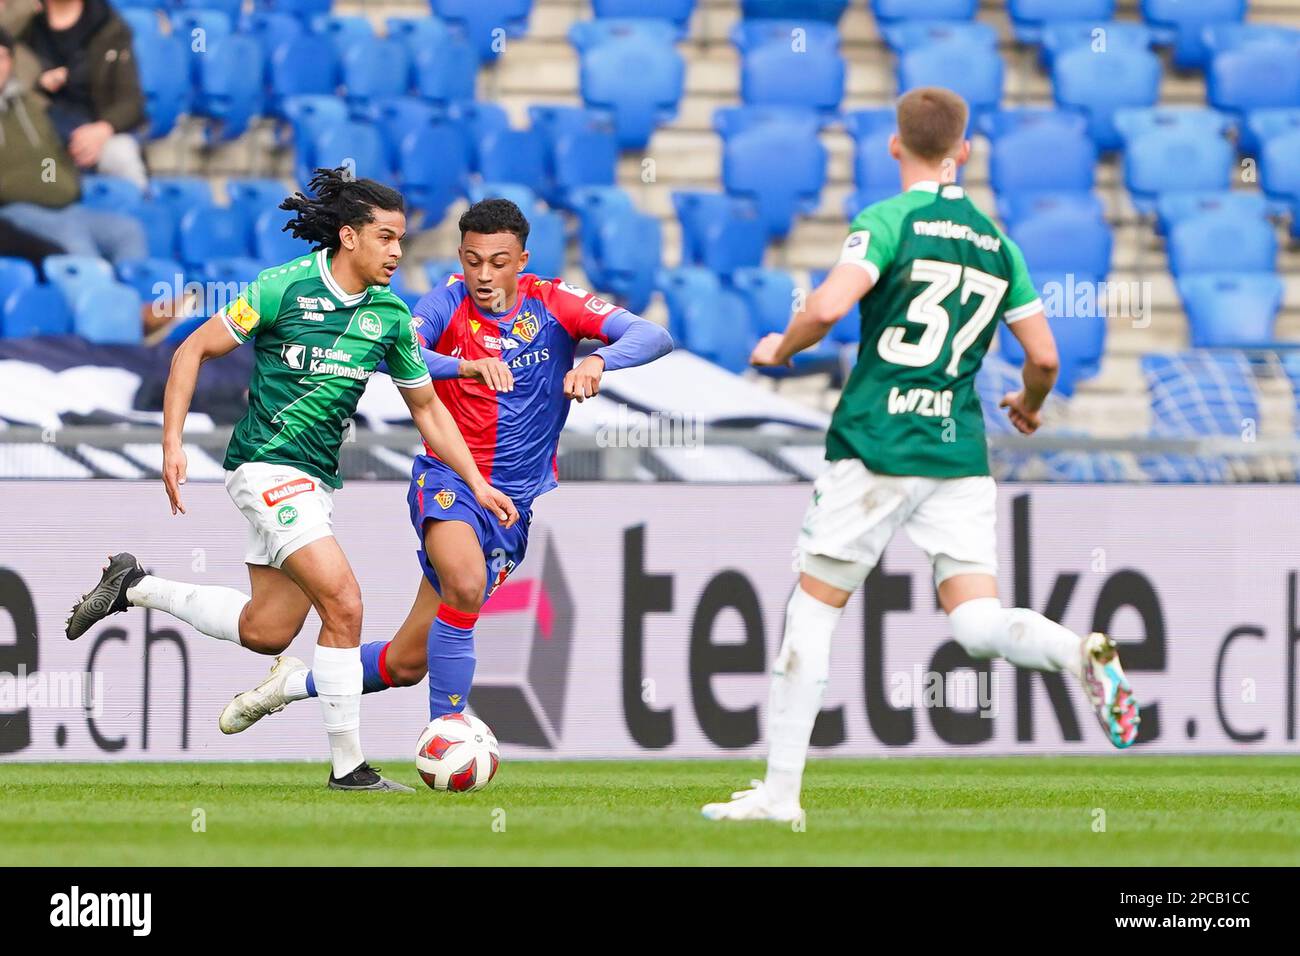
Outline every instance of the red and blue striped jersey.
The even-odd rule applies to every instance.
[[[531,274],[521,274],[514,308],[500,315],[481,310],[473,300],[458,273],[442,287],[424,295],[413,311],[416,332],[424,348],[460,359],[499,358],[509,366],[514,376],[514,390],[499,394],[476,380],[461,378],[434,379],[436,392],[458,425],[483,477],[514,500],[520,510],[557,484],[556,449],[571,403],[563,394],[563,378],[573,368],[576,346],[585,337],[609,343],[601,328],[607,320],[624,309],[558,279],[544,279]]]

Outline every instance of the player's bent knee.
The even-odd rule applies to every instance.
[[[317,611],[325,622],[338,629],[359,632],[362,624],[363,606],[359,589],[354,586],[349,588],[343,588],[320,599],[317,606]]]
[[[476,613],[482,607],[485,582],[481,577],[471,575],[453,576],[441,581],[441,598],[442,602],[457,610],[469,613]]]
[[[385,659],[387,674],[392,686],[413,686],[423,680],[427,672],[427,658],[422,657],[405,660],[395,657],[390,652]]]

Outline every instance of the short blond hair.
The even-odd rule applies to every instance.
[[[919,87],[908,92],[899,99],[897,106],[898,133],[901,144],[908,153],[925,162],[937,162],[956,155],[964,140],[969,114],[968,103],[958,94],[942,87]]]

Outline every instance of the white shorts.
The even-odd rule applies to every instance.
[[[291,466],[259,462],[241,464],[235,471],[226,473],[225,485],[230,496],[250,524],[245,563],[280,568],[284,560],[307,544],[332,535],[332,489],[313,476]]]
[[[956,574],[975,573],[997,574],[996,487],[991,476],[973,476],[949,479],[884,475],[871,472],[859,459],[837,460],[814,484],[813,499],[806,512],[798,543],[799,569],[842,590],[854,591],[875,566],[894,533],[902,527],[914,544],[924,551],[933,565],[935,585]]]

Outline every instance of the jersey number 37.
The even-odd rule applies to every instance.
[[[945,368],[946,375],[956,377],[962,355],[974,344],[997,313],[997,309],[1008,287],[1007,281],[979,270],[953,263],[926,259],[917,259],[912,261],[911,280],[926,283],[926,287],[911,301],[906,314],[907,321],[925,327],[917,342],[905,341],[908,330],[905,326],[892,326],[885,329],[878,341],[878,353],[882,359],[895,364],[917,368],[928,366],[940,358],[952,320],[942,303],[960,284],[962,307],[974,293],[982,298],[980,304],[953,337],[950,358]]]

